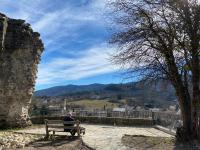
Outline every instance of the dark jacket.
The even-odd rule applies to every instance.
[[[65,116],[63,120],[64,121],[75,121],[75,119],[69,116]],[[65,124],[64,122],[64,126],[74,126],[74,124]],[[65,132],[69,132],[71,130],[68,129],[64,129]]]

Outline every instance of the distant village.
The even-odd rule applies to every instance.
[[[73,100],[68,98],[54,97],[34,97],[31,106],[29,110],[29,114],[32,116],[45,115],[56,116],[65,115],[70,112],[75,116],[89,116],[110,117],[136,117],[131,115],[137,115],[137,112],[146,112],[146,115],[141,117],[151,117],[151,114],[147,112],[165,112],[176,114],[180,113],[178,104],[170,105],[165,108],[158,107],[151,103],[145,103],[142,105],[132,104],[130,105],[124,102],[118,103],[109,103],[105,100],[99,100],[97,101],[103,103],[99,106],[94,103],[94,106],[79,103],[85,100],[80,100],[76,103],[77,102]],[[97,100],[90,100],[92,103],[92,101],[96,102]]]

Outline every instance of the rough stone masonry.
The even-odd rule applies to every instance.
[[[12,19],[7,17],[3,14],[0,14],[0,128],[7,127],[21,127],[26,126],[30,124],[30,120],[28,114],[28,109],[34,90],[35,83],[38,63],[39,63],[41,54],[44,48],[41,40],[40,39],[40,33],[35,32],[31,29],[30,25],[23,20]]]

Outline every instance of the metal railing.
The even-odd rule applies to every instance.
[[[177,114],[175,113],[177,112],[169,112],[159,111],[141,110],[134,110],[122,112],[118,111],[100,111],[94,110],[96,111],[86,110],[78,110],[80,111],[76,111],[72,114],[75,116],[82,117],[90,117],[88,116],[94,117],[98,117],[103,118],[107,117],[118,118],[123,118],[148,119],[152,119],[156,125],[161,125],[170,129],[176,129],[177,126],[180,126],[181,119],[181,115]],[[57,116],[62,115],[62,116],[66,113],[60,112],[55,112],[57,113],[50,112],[49,115],[52,116],[56,114]]]

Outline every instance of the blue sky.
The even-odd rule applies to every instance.
[[[115,83],[124,82],[122,77],[119,72],[119,67],[110,63],[109,56],[115,52],[115,48],[110,46],[107,42],[111,34],[110,26],[105,12],[107,11],[106,0],[0,0],[0,11],[11,18],[24,19],[31,24],[32,28],[40,33],[46,49],[42,55],[42,59],[38,69],[38,78],[36,84],[36,90],[42,89],[58,85],[77,84],[106,83]]]

